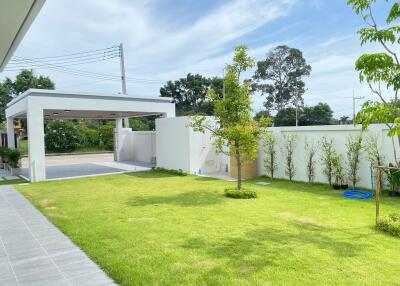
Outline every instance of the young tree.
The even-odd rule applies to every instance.
[[[235,48],[235,52],[232,64],[227,65],[226,69],[227,73],[224,79],[225,90],[225,94],[223,98],[214,90],[209,91],[209,98],[213,105],[215,111],[214,114],[216,121],[215,125],[203,116],[197,116],[192,119],[191,125],[195,131],[204,132],[207,130],[216,138],[214,142],[217,152],[232,156],[236,159],[238,176],[237,183],[237,189],[241,191],[242,185],[242,167],[243,163],[254,160],[258,156],[259,141],[260,135],[265,132],[268,125],[268,120],[263,119],[258,122],[253,119],[252,115],[253,111],[251,106],[250,87],[248,82],[242,83],[240,79],[241,74],[253,66],[255,60],[247,55],[248,48],[242,45]]]
[[[277,162],[276,149],[276,139],[273,135],[272,133],[265,133],[262,139],[262,147],[265,154],[264,163],[264,168],[266,173],[270,178],[274,178],[275,173],[278,166]]]
[[[356,14],[361,15],[367,27],[363,28],[358,31],[362,45],[369,43],[378,43],[384,51],[382,52],[362,55],[356,62],[356,69],[360,74],[360,81],[368,83],[370,89],[377,97],[377,101],[368,101],[364,104],[362,110],[357,114],[356,122],[362,124],[364,131],[372,123],[384,123],[389,129],[389,135],[393,138],[397,136],[397,145],[392,138],[394,157],[399,168],[400,164],[395,148],[400,146],[400,102],[398,94],[400,86],[400,56],[396,45],[400,42],[400,26],[396,24],[400,18],[400,5],[398,1],[389,1],[394,2],[385,22],[382,25],[378,24],[377,19],[374,15],[373,10],[376,0],[347,0],[348,4],[351,5]],[[386,96],[389,92],[392,96]]]
[[[311,66],[307,64],[301,51],[284,45],[275,48],[267,54],[266,59],[257,63],[257,69],[253,77],[254,82],[252,86],[253,91],[258,91],[267,96],[264,104],[267,110],[276,109],[278,112],[290,104],[296,107],[303,106],[303,96],[305,92],[305,84],[302,78],[310,75],[311,70]]]
[[[317,160],[316,162],[316,157],[318,145],[313,141],[310,142],[306,137],[305,141],[304,150],[305,152],[306,166],[308,181],[310,183],[314,182],[315,176],[315,171]]]
[[[328,180],[329,185],[332,185],[332,179],[334,168],[333,164],[334,162],[335,152],[333,146],[333,139],[328,140],[326,137],[323,137],[321,141],[321,145],[322,153],[321,161],[324,167],[323,173],[324,173]]]
[[[296,145],[297,137],[294,135],[288,134],[284,134],[284,141],[282,149],[283,153],[285,157],[285,164],[286,166],[285,173],[288,177],[290,182],[291,181],[292,181],[295,175],[296,171],[294,164],[293,155],[294,157],[294,152]]]
[[[186,77],[175,81],[168,81],[164,86],[160,88],[160,93],[161,97],[170,97],[174,99],[176,104],[177,112],[183,114],[202,114],[213,115],[213,106],[208,97],[207,94],[211,89],[221,96],[222,96],[223,84],[223,79],[218,77],[210,78],[206,78],[199,74],[194,75],[189,73]]]
[[[348,167],[348,176],[352,184],[353,190],[359,180],[358,174],[360,161],[360,158],[363,146],[362,143],[362,136],[360,135],[356,137],[349,136],[347,140],[346,147],[346,152],[348,163],[347,161]]]

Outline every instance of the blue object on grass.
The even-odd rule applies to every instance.
[[[371,193],[372,192],[357,190],[349,190],[351,191],[347,191],[343,192],[343,197],[350,199],[359,200],[366,200],[371,198],[375,196]]]

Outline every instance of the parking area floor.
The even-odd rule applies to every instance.
[[[151,170],[151,164],[149,163],[138,161],[131,161],[115,162],[114,159],[113,154],[94,154],[92,155],[76,155],[54,156],[50,156],[46,157],[46,179],[48,180],[71,179],[69,178],[89,177],[113,174]],[[21,176],[29,180],[29,169],[27,163],[27,159],[22,165]]]

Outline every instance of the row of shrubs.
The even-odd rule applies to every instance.
[[[115,125],[115,123],[111,121],[97,128],[93,128],[86,126],[83,122],[79,123],[68,120],[51,120],[46,123],[45,128],[45,139],[46,149],[51,152],[66,152],[73,151],[79,148],[94,147],[106,150],[113,150],[113,145],[114,137],[113,132]]]
[[[1,163],[10,165],[10,167],[14,168],[18,168],[21,157],[21,152],[17,149],[11,149],[4,147],[0,147],[0,155]]]
[[[187,173],[182,171],[182,170],[167,169],[165,168],[158,167],[154,169],[155,171],[164,173],[178,176],[185,176],[189,175]]]

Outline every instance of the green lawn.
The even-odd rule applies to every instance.
[[[235,183],[191,176],[179,177],[153,172],[139,173],[40,183],[16,187],[121,285],[400,285],[400,240],[374,230],[374,201],[353,201],[342,198],[340,193],[322,185],[312,185],[274,181],[267,187],[254,186],[254,181],[245,183],[246,187],[257,191],[260,198],[253,200],[234,200],[223,197],[223,189]],[[399,211],[400,199],[383,198],[382,213]]]

